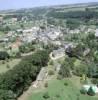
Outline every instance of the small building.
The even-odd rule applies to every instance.
[[[47,32],[47,36],[52,40],[53,40],[57,39],[60,35],[62,33],[59,31],[52,31],[48,33]]]
[[[96,29],[95,32],[95,37],[98,37],[98,29]]]
[[[60,48],[56,50],[52,50],[54,51],[50,54],[51,59],[58,59],[65,56],[65,49],[64,48]]]
[[[84,49],[83,56],[87,56],[90,52],[90,49],[88,47],[85,51]]]
[[[12,18],[11,21],[12,19],[12,23],[13,23],[17,22],[17,18]]]
[[[3,20],[3,17],[0,17],[0,22],[4,21]]]

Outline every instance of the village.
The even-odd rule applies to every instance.
[[[1,77],[0,84],[0,99],[3,100],[60,100],[98,100],[98,28],[97,24],[98,20],[96,16],[98,16],[92,10],[92,8],[90,8],[86,5],[85,10],[83,5],[83,10],[79,12],[73,9],[82,9],[77,6],[76,8],[70,7],[66,8],[60,7],[33,8],[8,11],[4,12],[0,11],[0,79]],[[87,16],[87,12],[91,15],[91,19]],[[68,13],[65,9],[69,9]],[[73,12],[70,12],[70,9],[73,10]],[[93,19],[91,14],[94,14]],[[65,13],[62,12],[65,11]]]

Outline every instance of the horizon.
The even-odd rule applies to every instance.
[[[50,0],[20,0],[22,1],[16,0],[18,1],[14,0],[0,0],[0,10],[9,10],[13,9],[13,10],[17,9],[28,8],[40,7],[49,6],[64,5],[76,4],[85,3],[91,3],[96,2],[94,3],[98,2],[98,0],[88,0],[84,1],[86,0],[80,0],[82,1],[78,0],[74,0],[70,1],[66,0],[67,1],[63,0],[58,1],[60,0],[51,1],[53,0],[48,1]]]

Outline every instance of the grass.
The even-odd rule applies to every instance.
[[[4,35],[4,32],[0,31],[0,36]]]
[[[50,98],[46,100],[97,100],[98,100],[97,98],[86,95],[82,95],[80,92],[79,88],[78,88],[77,87],[75,84],[76,81],[75,81],[73,77],[73,80],[71,79],[60,80],[54,79],[48,82],[48,87],[47,88],[37,92],[32,92],[32,95],[29,96],[28,100],[45,100],[43,97],[43,95],[46,91],[47,93],[48,91]],[[64,85],[64,83],[66,83],[69,85]],[[80,82],[79,81],[77,78],[78,83]],[[79,85],[78,86],[79,87],[81,87]]]
[[[4,61],[0,61],[0,73],[3,73],[11,69],[20,62],[20,59],[13,59],[12,61],[6,62],[6,60],[4,64],[1,63]],[[7,68],[7,65],[11,67]]]

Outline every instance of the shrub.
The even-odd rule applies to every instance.
[[[6,58],[6,62],[9,62],[9,60],[10,59]]]
[[[55,98],[56,97],[59,98],[60,96],[60,94],[56,94]]]
[[[63,83],[65,84],[63,85],[68,86],[68,83],[66,82]]]
[[[5,61],[3,59],[2,64],[5,64]]]
[[[21,57],[21,53],[19,52],[16,53],[16,58],[20,58]]]
[[[48,75],[54,75],[54,71],[53,70],[49,70],[48,73]]]
[[[98,84],[98,79],[95,78],[94,80],[94,78],[91,80],[93,84]]]
[[[9,54],[8,53],[4,51],[0,51],[0,60],[2,60],[9,59]]]
[[[51,65],[53,65],[53,61],[52,60],[48,63]]]
[[[8,68],[9,70],[10,67],[7,63],[6,68]]]
[[[46,88],[48,87],[48,83],[46,82],[44,85],[45,89]]]
[[[80,90],[81,94],[87,94],[87,91],[83,88]]]
[[[57,77],[58,80],[61,80],[62,78],[61,74],[60,76],[59,74]]]
[[[50,98],[49,94],[50,93],[46,92],[43,94],[43,98],[46,99]]]

